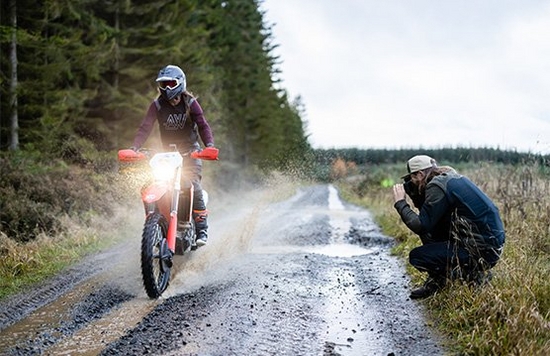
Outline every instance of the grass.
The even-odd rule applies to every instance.
[[[65,268],[79,261],[85,256],[118,242],[125,237],[126,231],[134,231],[126,227],[133,215],[123,212],[129,205],[127,197],[138,191],[137,185],[128,180],[128,176],[113,174],[111,169],[106,173],[97,173],[92,169],[74,166],[69,167],[60,162],[45,163],[38,159],[26,156],[23,158],[16,156],[0,157],[1,166],[0,171],[0,208],[5,230],[0,230],[0,299],[19,292],[32,285],[60,273]]]
[[[126,217],[120,213],[115,213],[112,219],[107,220],[103,217],[95,216],[85,228],[80,220],[76,221],[66,217],[62,219],[67,231],[54,236],[41,234],[35,239],[27,243],[17,242],[9,238],[4,234],[0,232],[0,291],[0,299],[22,291],[26,288],[58,274],[66,268],[82,260],[86,255],[99,251],[120,241],[127,236],[123,234],[116,233],[118,227],[124,226]]]
[[[499,207],[507,234],[504,252],[501,260],[493,270],[494,278],[488,286],[472,288],[458,282],[434,296],[423,301],[433,323],[448,341],[448,348],[453,354],[468,355],[550,355],[550,349],[550,237],[550,199],[548,195],[550,183],[549,175],[536,166],[503,166],[492,164],[473,165],[455,168],[461,173],[467,176],[480,186],[495,203]],[[346,199],[370,209],[386,234],[395,237],[399,243],[393,252],[406,260],[410,250],[419,244],[419,239],[404,226],[394,209],[391,188],[383,188],[372,177],[377,175],[371,171],[361,183],[342,182],[340,186]],[[420,283],[425,277],[408,265],[414,283]],[[376,167],[391,177],[398,177],[399,173],[392,167]],[[360,184],[360,195],[357,188]]]

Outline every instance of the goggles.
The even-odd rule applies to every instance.
[[[180,81],[176,79],[172,80],[163,80],[158,82],[158,85],[161,90],[165,90],[167,89],[172,90],[176,88],[180,83]]]

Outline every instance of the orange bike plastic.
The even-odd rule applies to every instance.
[[[124,162],[131,162],[140,161],[146,159],[146,155],[145,154],[141,152],[137,152],[131,149],[123,149],[118,151],[118,157],[119,161]]]
[[[220,150],[214,147],[207,147],[200,151],[195,151],[191,153],[191,157],[196,159],[213,160],[218,160],[219,151]]]

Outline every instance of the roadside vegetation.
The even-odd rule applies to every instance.
[[[118,184],[119,178],[114,168],[114,160],[95,151],[95,157],[90,157],[89,165],[83,166],[68,164],[61,160],[51,160],[38,152],[18,152],[0,155],[0,299],[6,296],[17,292],[26,287],[58,273],[66,267],[79,261],[87,254],[98,250],[120,240],[121,235],[112,233],[115,224],[122,228],[127,218],[123,208],[129,205],[127,184]]]
[[[448,341],[450,349],[458,354],[479,355],[550,355],[550,243],[550,175],[547,167],[536,164],[508,165],[489,163],[462,163],[452,166],[471,179],[483,189],[499,208],[506,228],[507,238],[504,252],[501,260],[493,270],[494,278],[490,284],[481,288],[472,288],[455,281],[452,286],[424,301],[433,324]],[[389,164],[366,167],[361,174],[339,180],[339,184],[346,199],[371,210],[386,234],[395,237],[398,243],[394,249],[394,253],[407,260],[410,249],[419,245],[419,238],[407,229],[393,208],[393,197],[390,184],[403,174],[403,164]],[[408,270],[415,284],[421,284],[426,277],[408,265]],[[342,162],[340,162],[340,176],[342,176]]]

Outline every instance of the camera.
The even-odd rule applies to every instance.
[[[408,178],[407,176],[404,180],[403,186],[406,193],[408,195],[412,198],[412,195],[414,195],[414,190],[415,192],[416,188],[412,182],[410,176]]]
[[[420,193],[418,188],[412,181],[410,176],[406,177],[404,180],[403,186],[406,193],[411,199],[415,207],[418,209],[423,205],[424,201],[424,196]]]

